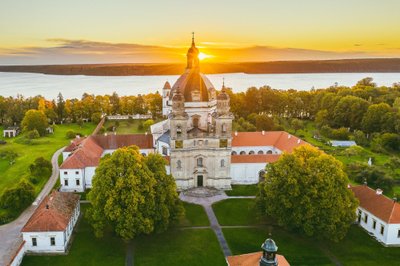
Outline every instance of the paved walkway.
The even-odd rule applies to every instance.
[[[0,265],[8,265],[12,257],[16,252],[22,241],[21,233],[20,232],[22,228],[26,223],[33,213],[43,198],[51,191],[55,184],[58,178],[59,169],[58,164],[58,157],[62,151],[66,147],[63,147],[55,152],[51,160],[53,167],[51,176],[46,184],[35,200],[34,204],[29,207],[14,221],[4,225],[0,226]]]
[[[182,193],[180,195],[180,199],[187,202],[192,203],[198,204],[203,206],[209,219],[211,228],[212,228],[216,235],[222,250],[225,257],[232,255],[232,254],[227,243],[222,231],[222,229],[218,222],[218,221],[212,208],[212,204],[219,201],[230,198],[225,193],[211,197],[193,197],[187,196]]]

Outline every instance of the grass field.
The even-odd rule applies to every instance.
[[[145,121],[147,120],[123,120],[121,121],[106,121],[104,125],[104,129],[105,128],[107,132],[111,132],[111,131],[107,129],[115,125],[117,134],[128,134],[141,133],[145,133],[146,130],[142,129],[144,128],[139,128],[139,125]]]
[[[228,190],[224,192],[229,196],[254,196],[257,194],[258,188],[258,184],[252,184],[250,185],[232,185],[232,190]]]
[[[85,135],[89,135],[94,130],[95,124],[87,123],[82,126],[82,128],[75,124],[55,125],[55,132],[44,137],[33,140],[29,143],[24,142],[24,138],[21,134],[15,138],[0,138],[7,141],[7,144],[0,146],[0,152],[8,151],[12,151],[18,154],[18,156],[15,160],[15,163],[11,165],[7,159],[0,159],[0,195],[4,189],[17,183],[21,179],[29,176],[29,165],[38,157],[43,157],[50,160],[54,152],[60,148],[67,145],[71,141],[65,137],[68,130],[79,132]],[[36,193],[40,193],[39,192],[47,180],[45,179],[35,185]]]
[[[212,205],[212,207],[218,220],[220,225],[252,225],[263,224],[267,223],[267,219],[264,217],[260,217],[257,212],[254,199],[228,199],[216,203]]]
[[[209,221],[204,209],[201,205],[193,204],[185,202],[183,202],[183,205],[185,209],[185,217],[180,221],[179,226],[209,226]]]

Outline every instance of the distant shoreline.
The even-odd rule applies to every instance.
[[[232,63],[203,63],[201,67],[202,73],[209,74],[241,73],[250,74],[286,74],[325,73],[365,73],[369,72],[382,73],[400,73],[400,58],[376,58],[374,59],[353,59],[331,60],[286,61],[256,62]],[[180,75],[185,69],[185,64],[169,64],[165,63],[155,64],[151,63],[145,64],[136,64],[122,63],[120,64],[79,64],[57,65],[14,65],[0,66],[0,72],[29,73],[36,73],[58,75],[74,75],[97,76],[141,76],[164,75]]]

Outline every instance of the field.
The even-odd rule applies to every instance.
[[[105,128],[107,132],[111,133],[113,131],[108,129],[112,128],[111,127],[115,126],[115,127],[117,134],[127,134],[144,133],[147,131],[146,130],[142,128],[140,128],[140,124],[141,124],[146,120],[131,120],[111,121],[110,120],[105,122],[104,127]]]
[[[44,137],[26,142],[26,139],[21,134],[15,138],[5,138],[1,137],[1,139],[6,140],[7,144],[0,146],[0,154],[9,151],[15,152],[17,156],[14,163],[12,164],[5,158],[0,159],[0,171],[1,175],[0,180],[0,194],[4,189],[13,185],[21,179],[29,176],[29,165],[38,157],[43,157],[50,160],[54,152],[60,148],[67,145],[71,141],[66,138],[66,132],[70,130],[81,133],[88,136],[94,129],[95,125],[88,123],[82,126],[82,128],[75,124],[55,125],[55,132]],[[42,180],[35,186],[37,194],[39,192],[47,180]]]

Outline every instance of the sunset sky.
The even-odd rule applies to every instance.
[[[148,0],[144,1],[122,0],[70,0],[66,1],[48,0],[0,0],[0,64],[53,64],[76,63],[138,63],[183,62],[186,49],[190,45],[191,31],[196,32],[196,42],[203,52],[212,56],[206,60],[223,62],[355,58],[380,57],[400,57],[400,1],[396,0],[283,0],[278,1],[266,0],[200,0],[196,1],[184,0]]]

